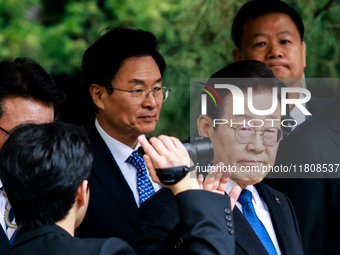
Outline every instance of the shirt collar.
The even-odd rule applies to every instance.
[[[137,144],[134,149],[132,149],[128,146],[113,138],[104,131],[96,119],[95,122],[95,126],[101,136],[111,152],[115,159],[119,167],[120,166],[127,160],[127,159],[132,153],[133,151],[138,149],[141,146],[139,142]]]
[[[252,202],[255,204],[262,204],[262,200],[261,202],[260,197],[254,185],[249,185],[245,188],[248,190],[252,192]],[[234,187],[238,185],[234,180],[230,179],[229,178],[227,185],[226,190],[225,190],[228,195],[229,193]]]

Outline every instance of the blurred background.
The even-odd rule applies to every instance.
[[[231,51],[235,47],[231,38],[231,26],[238,9],[247,1],[240,0],[76,0],[0,0],[0,59],[23,57],[32,58],[41,65],[53,76],[57,83],[67,93],[67,99],[60,109],[60,119],[67,122],[81,124],[88,128],[93,123],[94,113],[87,100],[87,92],[82,85],[81,61],[84,51],[102,35],[108,26],[119,26],[147,30],[155,34],[158,39],[161,53],[165,58],[167,63],[164,85],[171,89],[170,96],[163,105],[161,116],[153,135],[164,134],[172,135],[182,139],[187,139],[190,133],[189,126],[190,98],[189,87],[191,78],[206,78],[232,61]],[[302,17],[305,25],[305,40],[307,47],[307,66],[304,74],[309,78],[336,78],[340,76],[340,0],[287,0],[286,2],[297,10]],[[333,98],[340,90],[338,86],[324,86],[319,83],[307,87],[315,96]]]

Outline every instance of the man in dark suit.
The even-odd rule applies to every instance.
[[[141,203],[161,187],[160,185],[153,183],[147,175],[147,171],[137,167],[130,161],[139,145],[137,137],[142,134],[150,133],[155,129],[163,102],[167,97],[169,90],[162,86],[162,78],[165,67],[165,62],[157,49],[157,42],[155,36],[148,31],[116,28],[101,36],[85,53],[83,59],[84,82],[90,93],[92,101],[97,111],[95,124],[90,131],[90,138],[94,159],[93,167],[89,181],[92,189],[88,211],[83,222],[77,230],[79,237],[95,237],[99,238],[118,237],[130,243],[133,232],[132,228],[135,220],[137,210]]]
[[[312,118],[301,125],[290,135],[284,140],[280,146],[275,164],[278,166],[296,166],[298,173],[294,173],[286,174],[280,177],[291,177],[291,179],[268,179],[270,185],[285,193],[291,200],[296,211],[299,222],[305,254],[318,254],[326,255],[337,254],[339,250],[338,243],[340,239],[340,221],[339,217],[340,211],[340,171],[339,167],[340,139],[340,120],[339,116],[340,106],[340,95],[338,95],[330,109],[323,114]],[[273,177],[279,175],[274,172]]]
[[[93,157],[86,132],[81,128],[66,123],[50,123],[41,125],[33,124],[25,124],[12,131],[5,143],[0,153],[0,175],[10,201],[17,215],[17,223],[20,228],[12,246],[6,254],[11,255],[31,254],[50,255],[86,254],[93,255],[136,254],[130,246],[122,240],[117,238],[101,239],[81,239],[73,237],[75,228],[80,224],[86,212],[90,193],[88,178],[90,174]],[[182,226],[183,239],[187,245],[186,254],[234,254],[233,236],[228,235],[225,216],[230,217],[230,202],[228,197],[210,192],[192,189],[199,189],[199,182],[188,175],[176,184],[169,186],[177,200]],[[189,156],[184,147],[179,140],[163,136],[158,138],[153,138],[150,145],[145,138],[141,137],[141,142],[148,155],[144,156],[153,179],[159,183],[154,168],[182,166],[189,165]],[[169,141],[173,147],[159,153],[159,146],[169,145]],[[207,201],[213,199],[219,202],[214,205],[207,206]]]
[[[276,78],[280,78],[287,87],[299,88],[307,86],[304,77],[304,69],[306,66],[306,45],[303,40],[304,32],[304,27],[303,22],[299,14],[291,7],[282,1],[278,0],[252,0],[243,5],[233,20],[232,33],[233,41],[237,48],[233,50],[233,57],[234,61],[247,60],[257,60],[266,63],[271,68]],[[313,97],[304,105],[313,116],[325,110],[332,104],[332,100]],[[295,105],[289,105],[290,117],[295,120],[297,125],[301,124],[308,118]],[[300,93],[289,93],[289,99],[295,99],[305,97]]]
[[[273,189],[261,182],[267,173],[262,167],[268,167],[274,164],[278,143],[281,139],[283,134],[279,122],[272,123],[266,119],[281,119],[279,105],[272,114],[256,115],[251,112],[246,103],[243,115],[233,115],[233,101],[231,93],[227,88],[215,88],[223,103],[216,106],[211,98],[207,96],[207,114],[199,116],[197,124],[200,136],[210,136],[214,149],[214,163],[222,162],[233,170],[225,190],[228,194],[233,187],[240,186],[243,190],[233,212],[234,218],[236,254],[288,254],[295,255],[303,253],[299,229],[293,208],[288,198],[283,194]],[[181,238],[181,231],[177,225],[180,221],[176,204],[171,192],[163,188],[143,204],[138,211],[135,227],[135,238],[133,246],[138,254],[183,254],[181,247],[186,244]],[[255,109],[264,110],[271,108],[272,102],[272,89],[277,87],[279,91],[283,83],[275,78],[270,68],[264,63],[257,61],[240,61],[232,64],[215,73],[211,78],[229,78],[233,77],[253,79],[223,79],[217,80],[211,79],[207,82],[211,87],[215,84],[232,84],[238,86],[247,98],[247,88],[251,87],[253,91],[253,105]],[[228,120],[222,124],[215,125],[215,120]],[[245,171],[248,169],[256,169],[260,171]],[[251,121],[256,128],[251,126]],[[211,201],[212,205],[217,201]],[[157,213],[151,216],[151,212]],[[227,224],[230,228],[232,223]],[[270,80],[260,78],[271,78]]]
[[[58,104],[64,100],[64,94],[57,87],[51,76],[38,64],[31,60],[18,58],[13,61],[5,60],[0,62],[0,148],[1,148],[7,136],[8,131],[20,124],[30,122],[41,123],[52,122],[54,118],[54,112]],[[9,248],[14,239],[16,231],[15,219],[6,195],[3,189],[3,186],[0,180],[0,221],[1,225],[0,232],[0,255],[3,255]],[[10,222],[5,220],[6,211],[11,215]]]

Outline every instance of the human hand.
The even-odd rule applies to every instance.
[[[161,183],[158,177],[155,169],[169,168],[173,167],[182,166],[190,166],[190,159],[189,155],[187,151],[183,145],[177,138],[163,135],[156,137],[152,137],[149,141],[143,136],[139,136],[138,139],[144,150],[146,154],[143,156],[147,168],[153,181],[162,185],[170,189],[175,195],[181,192],[192,189],[199,189],[198,182],[196,178],[190,178],[190,175],[187,174],[182,180],[177,183],[173,185],[165,185]]]
[[[205,180],[202,174],[198,175],[198,180],[199,186],[201,190],[205,190],[224,195],[231,172],[221,172],[220,169],[223,169],[224,164],[225,163],[221,162],[219,164],[215,166],[211,166],[210,169],[209,173],[206,177]],[[232,189],[229,193],[228,195],[230,198],[231,208],[233,209],[240,194],[242,190],[242,188],[238,185]]]

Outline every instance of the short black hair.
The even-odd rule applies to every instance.
[[[301,42],[303,41],[304,31],[304,27],[303,22],[299,14],[295,10],[295,9],[291,7],[286,3],[279,0],[251,0],[243,5],[235,17],[233,22],[232,29],[232,37],[235,44],[239,49],[240,45],[240,42],[243,36],[243,25],[249,18],[269,13],[275,12],[284,13],[290,16],[294,22],[299,32],[300,36]]]
[[[111,82],[114,78],[124,60],[131,57],[152,56],[159,68],[161,75],[163,75],[166,65],[165,60],[159,52],[156,37],[150,32],[139,29],[138,30],[125,28],[109,28],[109,31],[102,36],[91,46],[85,51],[82,62],[83,75],[84,79],[84,85],[88,91],[92,84],[96,84],[104,86],[111,86]],[[108,93],[112,93],[112,90],[108,89]],[[96,110],[98,108],[93,104]]]
[[[86,131],[82,128],[70,124],[62,123],[50,123],[41,125],[35,124],[30,124],[20,125],[12,131],[0,151],[0,176],[16,217],[16,222],[19,228],[28,229],[34,229],[44,225],[52,224],[65,218],[75,201],[79,185],[89,177],[92,165],[93,158],[90,147],[90,143]]]
[[[10,96],[15,96],[37,100],[47,103],[53,103],[54,109],[56,110],[59,104],[65,100],[65,94],[56,85],[53,79],[41,66],[31,59],[23,58],[17,58],[13,61],[9,60],[0,61],[0,119],[4,113],[4,101]]]
[[[278,88],[278,97],[280,101],[281,95],[281,87],[285,86],[280,80],[275,77],[272,71],[268,65],[262,62],[255,60],[246,60],[242,61],[235,62],[229,65],[214,73],[207,82],[212,88],[216,82],[216,78],[228,78],[227,82],[240,88],[243,92],[247,90],[248,87],[252,87],[254,92],[271,92],[274,87]],[[225,105],[227,96],[231,93],[229,89],[223,89],[215,88],[222,101],[222,105],[220,104],[215,105],[215,103],[211,97],[207,95],[207,115],[211,117],[211,119],[220,119],[225,113],[226,109]],[[269,79],[263,79],[265,78],[271,78]]]

